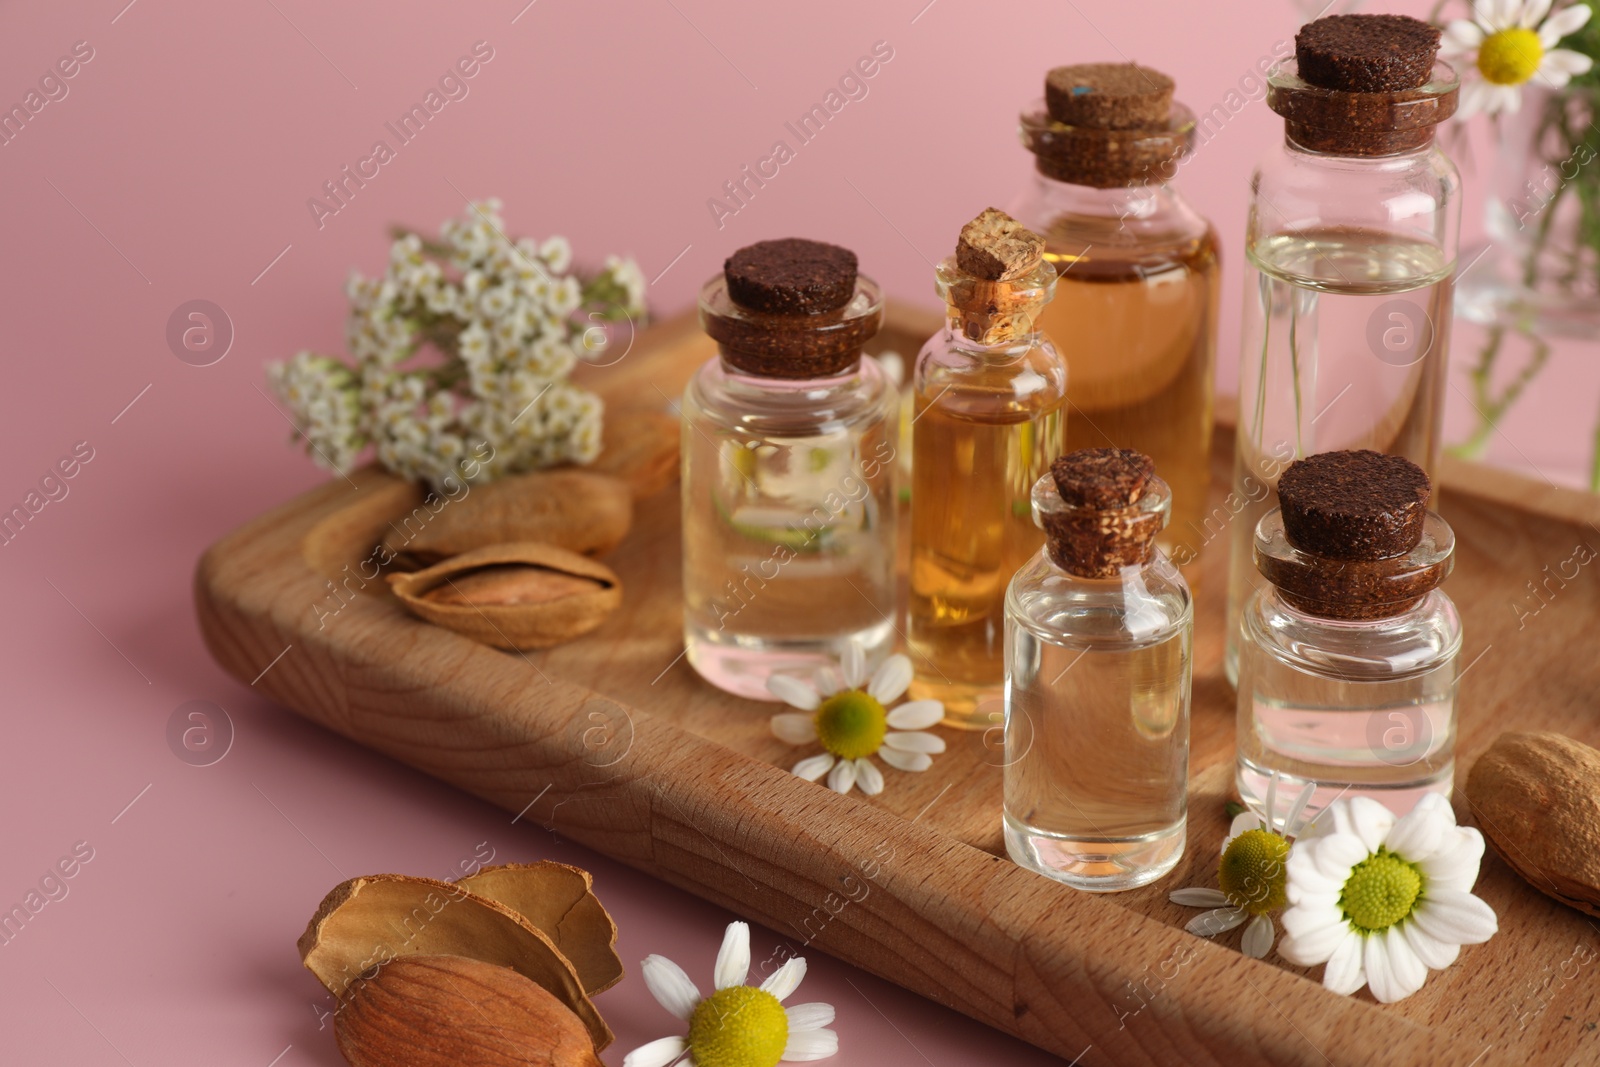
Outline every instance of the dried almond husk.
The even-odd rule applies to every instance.
[[[458,956],[430,955],[398,958],[384,965],[341,1004],[334,1026],[338,1048],[352,1067],[601,1067],[586,1028],[574,1013],[545,989],[512,969]]]
[[[623,975],[623,966],[615,951],[617,926],[592,892],[592,878],[586,870],[550,861],[542,861],[531,864],[509,864],[483,868],[474,874],[461,878],[456,884],[476,894],[509,907],[546,934],[576,970],[586,993],[592,996],[614,985]]]
[[[393,524],[383,544],[392,552],[427,564],[485,546],[513,542],[540,542],[580,553],[603,554],[620,544],[631,526],[633,493],[628,483],[611,475],[583,469],[554,469],[507,476],[486,484],[471,487],[461,499],[445,501],[438,509],[412,519],[403,518]]]
[[[394,594],[410,612],[427,621],[503,649],[523,650],[549,648],[595,630],[621,602],[621,584],[614,572],[591,558],[550,545],[527,543],[491,545],[450,558],[421,571],[387,576]]]
[[[1473,765],[1464,789],[1475,820],[1496,853],[1531,886],[1559,901],[1592,916],[1600,917],[1600,751],[1563,735],[1548,732],[1502,733]]]
[[[604,1049],[613,1036],[585,992],[575,967],[544,933],[511,908],[454,885],[434,879],[391,874],[353,878],[337,886],[323,900],[298,942],[302,962],[341,1001],[385,968],[378,966],[401,957],[439,955],[460,956],[510,968],[541,986],[574,1013],[590,1033],[594,1049]]]
[[[603,451],[585,470],[616,476],[629,484],[636,500],[651,496],[674,482],[678,472],[681,434],[680,420],[664,412],[651,410],[607,412]]]

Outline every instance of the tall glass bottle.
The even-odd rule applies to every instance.
[[[855,255],[835,246],[790,238],[741,249],[700,291],[700,320],[720,351],[689,380],[682,401],[683,570],[687,659],[706,680],[740,696],[771,701],[765,681],[775,671],[809,676],[816,668],[840,659],[848,641],[861,645],[871,665],[887,655],[895,637],[895,596],[897,391],[861,347],[880,327],[884,300],[876,283],[856,273]]]
[[[1437,587],[1452,570],[1454,541],[1449,525],[1426,507],[1430,481],[1420,468],[1400,457],[1362,451],[1319,454],[1291,465],[1280,478],[1281,505],[1262,518],[1253,537],[1256,564],[1268,585],[1253,595],[1243,611],[1238,682],[1236,784],[1246,803],[1262,809],[1274,772],[1291,785],[1275,792],[1285,806],[1307,781],[1316,784],[1308,809],[1313,815],[1339,796],[1366,795],[1404,816],[1427,791],[1449,795],[1453,787],[1458,654],[1462,641],[1461,621],[1449,597]]]
[[[1290,461],[1313,453],[1341,449],[1369,449],[1403,456],[1432,473],[1439,457],[1459,223],[1459,182],[1455,166],[1435,144],[1434,127],[1455,112],[1459,82],[1450,66],[1432,59],[1439,31],[1402,16],[1349,15],[1317,20],[1297,36],[1297,57],[1282,60],[1268,75],[1267,102],[1287,120],[1284,144],[1260,163],[1251,182],[1233,491],[1207,527],[1207,540],[1228,529],[1230,556],[1226,669],[1237,680],[1238,622],[1246,600],[1262,583],[1251,558],[1254,528],[1276,502],[1276,480]],[[1328,49],[1346,38],[1396,46],[1386,54],[1410,61],[1412,85],[1384,90],[1360,62],[1329,63]],[[1334,85],[1313,84],[1300,75],[1309,55],[1313,76]],[[1407,73],[1398,62],[1383,71]]]
[[[1006,604],[1004,835],[1008,853],[1017,863],[1078,888],[1112,892],[1149,883],[1174,867],[1185,844],[1193,608],[1185,579],[1155,542],[1169,518],[1171,494],[1148,458],[1130,450],[1091,449],[1067,453],[1033,489],[1033,514],[1047,536],[1047,544],[1010,582]]]
[[[1041,328],[1054,339],[1069,371],[1066,448],[1115,447],[1135,449],[1151,457],[1172,490],[1172,520],[1161,536],[1162,546],[1193,582],[1204,534],[1204,513],[1210,482],[1214,366],[1220,267],[1217,234],[1169,182],[1194,141],[1195,120],[1188,108],[1172,101],[1173,81],[1159,72],[1131,64],[1090,64],[1057,68],[1046,77],[1046,96],[1026,108],[1020,118],[1021,141],[1036,157],[1031,181],[1010,207],[1011,215],[1046,238],[1046,257],[1059,272],[1055,298],[1041,313]]]
[[[1004,590],[1013,575],[1044,540],[1030,519],[1030,488],[1061,452],[1067,371],[1050,341],[1036,326],[1037,315],[1052,296],[1056,270],[1042,258],[1043,240],[1000,212],[990,209],[963,230],[958,252],[936,268],[938,291],[947,303],[947,326],[924,345],[914,369],[913,476],[908,638],[915,675],[910,691],[915,699],[942,699],[948,725],[979,730],[1000,722],[1003,707]],[[1006,255],[1007,263],[984,257],[985,248]]]

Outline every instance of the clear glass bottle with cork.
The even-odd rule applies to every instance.
[[[1258,520],[1273,506],[1277,479],[1289,461],[1319,452],[1366,448],[1405,457],[1430,473],[1436,469],[1440,445],[1460,210],[1457,169],[1435,144],[1435,127],[1455,112],[1460,83],[1453,69],[1435,58],[1441,31],[1425,22],[1396,15],[1339,15],[1306,24],[1296,37],[1296,52],[1269,72],[1266,102],[1286,121],[1284,146],[1264,159],[1253,176],[1246,237],[1247,262],[1233,487],[1224,518],[1231,527],[1227,670],[1236,679],[1239,615],[1260,578],[1252,564],[1252,539]]]
[[[1452,570],[1454,539],[1448,524],[1426,506],[1432,486],[1424,470],[1403,458],[1362,449],[1318,454],[1290,464],[1278,482],[1280,505],[1261,520],[1254,535],[1254,559],[1267,584],[1247,604],[1242,619],[1237,715],[1237,785],[1247,804],[1263,804],[1274,771],[1291,785],[1276,792],[1285,805],[1309,781],[1318,785],[1307,810],[1316,813],[1340,795],[1367,795],[1404,815],[1426,791],[1450,794],[1453,783],[1458,653],[1462,642],[1461,621],[1449,597],[1437,587]]]
[[[1034,483],[1061,451],[1067,374],[1064,363],[1036,322],[1057,284],[1055,269],[1043,259],[1044,239],[991,207],[962,229],[956,252],[936,267],[938,291],[947,303],[947,325],[921,349],[912,375],[914,403],[908,638],[915,673],[912,698],[943,700],[947,725],[978,730],[998,724],[1003,710],[1005,585],[1043,542],[1030,518],[1029,495]]]
[[[1179,570],[1156,543],[1170,516],[1171,492],[1148,457],[1132,450],[1086,449],[1064,454],[1032,490],[1034,518],[1046,534],[1046,545],[1010,582],[1006,603],[1006,664],[1004,835],[1008,853],[1017,863],[1081,889],[1112,892],[1147,884],[1174,867],[1185,845],[1193,621],[1191,594]]]
[[[1036,158],[1032,180],[1010,207],[1011,215],[1046,238],[1046,257],[1059,272],[1055,299],[1042,311],[1041,326],[1055,340],[1069,371],[1066,448],[1117,447],[1136,449],[1152,457],[1172,490],[1172,520],[1162,535],[1162,546],[1193,579],[1206,532],[1204,515],[1210,479],[1214,368],[1220,271],[1218,240],[1210,223],[1193,209],[1170,182],[1193,143],[1196,125],[1192,111],[1173,100],[1174,81],[1160,72],[1131,63],[1096,63],[1054,68],[1045,78],[1045,94],[1020,115],[1020,139]]]
[[[897,392],[862,347],[881,327],[884,300],[877,284],[858,274],[856,255],[838,246],[801,239],[764,241],[737,251],[699,293],[701,323],[720,351],[690,379],[682,400],[682,487],[684,618],[687,659],[707,681],[743,697],[772,700],[765,681],[775,671],[805,675],[842,657],[847,642],[860,644],[871,666],[889,654],[895,635],[895,600]]]

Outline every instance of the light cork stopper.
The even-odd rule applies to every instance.
[[[957,266],[964,272],[974,277],[989,281],[1008,281],[1026,275],[1039,266],[1043,256],[1045,240],[1002,211],[991,207],[986,209],[961,230],[956,251]]]

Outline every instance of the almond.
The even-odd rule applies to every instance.
[[[510,968],[454,956],[405,956],[383,965],[374,977],[361,981],[341,1006],[334,1021],[338,1048],[353,1067],[601,1067],[584,1024],[547,990]]]
[[[551,861],[540,861],[530,864],[509,864],[483,868],[454,884],[514,910],[548,936],[562,954],[570,960],[587,994],[592,996],[616,984],[623,976],[623,966],[615,951],[617,927],[592,890],[592,876],[583,869]]]
[[[575,469],[556,469],[508,476],[487,484],[469,487],[461,498],[442,502],[437,511],[421,507],[394,522],[384,545],[391,551],[428,563],[492,544],[527,541],[543,543],[580,553],[601,554],[617,546],[627,534],[632,518],[632,490],[629,484],[611,475]]]
[[[542,567],[525,564],[498,564],[456,576],[423,594],[424,598],[435,604],[495,606],[548,603],[569,596],[593,593],[605,588],[605,583],[589,577],[572,575]]]

